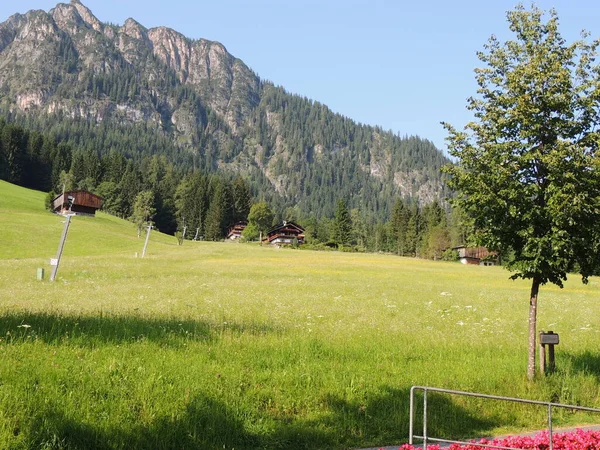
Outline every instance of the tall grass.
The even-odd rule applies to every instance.
[[[406,442],[408,431],[408,396],[411,385],[425,385],[589,406],[600,406],[600,357],[597,353],[600,305],[596,277],[585,287],[573,275],[563,290],[544,286],[540,296],[539,328],[560,333],[556,373],[532,383],[526,381],[527,308],[528,283],[510,280],[502,268],[470,267],[373,254],[319,253],[234,244],[189,242],[177,247],[175,238],[152,232],[146,259],[133,257],[144,246],[132,224],[100,213],[97,218],[73,218],[57,282],[35,281],[36,267],[46,267],[54,255],[62,229],[61,218],[43,211],[43,194],[0,183],[0,448],[17,449],[42,448],[93,449],[353,448]],[[431,398],[429,432],[440,437],[473,437],[545,426],[545,412],[531,407],[439,396]],[[555,426],[600,420],[566,410],[557,416]]]

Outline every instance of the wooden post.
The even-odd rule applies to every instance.
[[[554,344],[549,344],[549,361],[548,368],[551,373],[555,370],[555,361]],[[553,331],[548,331],[548,334],[554,334]]]
[[[50,278],[50,281],[54,281],[56,277],[58,270],[59,265],[67,235],[70,223],[71,216],[66,216],[65,226],[64,226],[62,235],[60,240],[56,258],[55,263],[53,266],[52,271]]]
[[[545,344],[542,343],[542,336],[544,333],[542,330],[540,333],[540,339],[539,360],[539,369],[541,374],[545,376],[546,368],[546,351]]]

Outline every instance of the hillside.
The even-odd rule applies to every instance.
[[[49,259],[55,257],[58,245],[64,225],[64,217],[53,214],[44,209],[45,193],[23,188],[0,180],[0,217],[0,235],[4,244],[0,246],[0,259],[6,260],[17,259],[34,259],[39,261],[40,266],[50,270]],[[64,256],[91,256],[119,254],[133,257],[136,252],[141,254],[144,239],[138,239],[135,226],[130,222],[98,211],[96,218],[78,216],[72,219],[64,252]],[[176,245],[177,241],[174,237],[153,231],[151,238],[150,254],[152,246]]]
[[[400,137],[380,128],[358,124],[315,101],[291,94],[256,75],[245,63],[231,55],[221,43],[200,39],[190,39],[165,26],[149,29],[130,18],[121,26],[101,23],[80,1],[74,0],[69,4],[59,4],[48,12],[38,10],[12,16],[0,26],[0,113],[30,129],[38,129],[82,150],[93,150],[101,154],[116,150],[134,159],[162,153],[180,167],[239,174],[250,180],[254,193],[282,206],[297,206],[305,215],[332,216],[337,198],[345,198],[350,204],[382,219],[389,214],[394,197],[400,196],[428,203],[447,194],[439,169],[448,160],[428,140],[417,137]]]

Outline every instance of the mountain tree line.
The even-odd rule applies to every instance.
[[[103,210],[119,217],[132,219],[140,228],[147,223],[152,223],[162,232],[173,234],[186,228],[186,239],[195,237],[210,240],[222,239],[232,224],[250,219],[250,227],[244,235],[250,239],[256,239],[273,225],[284,220],[293,220],[306,227],[307,244],[370,251],[392,252],[402,256],[413,256],[437,259],[449,256],[443,252],[452,245],[464,243],[470,233],[464,229],[457,211],[450,211],[438,201],[422,206],[410,199],[397,198],[387,219],[380,222],[357,208],[348,208],[346,200],[338,198],[333,215],[307,215],[297,208],[282,208],[265,201],[257,203],[252,211],[253,194],[247,181],[240,177],[228,177],[198,170],[186,170],[170,162],[166,156],[147,155],[134,160],[114,149],[103,156],[91,149],[77,149],[34,131],[28,131],[16,125],[0,120],[0,178],[16,184],[48,192],[50,199],[63,190],[82,189],[96,193],[104,199]]]
[[[244,220],[249,212],[252,196],[248,183],[241,178],[231,178],[214,174],[203,174],[199,171],[184,171],[173,164],[164,155],[145,156],[138,162],[113,149],[108,155],[102,156],[92,150],[73,149],[70,145],[58,142],[52,138],[0,120],[0,179],[30,188],[49,192],[49,200],[64,190],[82,189],[95,193],[104,199],[103,210],[119,217],[133,219],[138,225],[147,221],[137,217],[135,204],[152,211],[150,220],[160,231],[172,234],[186,226],[191,230],[198,230],[199,236],[212,240],[221,239],[233,221]]]
[[[311,217],[302,221],[306,227],[306,240],[309,245],[318,248],[323,246],[351,250],[393,253],[401,256],[451,260],[456,259],[456,253],[450,248],[468,243],[472,232],[463,219],[459,210],[447,208],[437,200],[423,206],[413,201],[401,198],[397,198],[393,206],[389,220],[376,222],[370,221],[357,209],[348,209],[344,200],[338,200],[334,218],[321,218]]]

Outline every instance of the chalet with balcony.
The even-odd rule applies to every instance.
[[[303,228],[293,222],[288,222],[284,221],[281,225],[276,226],[267,233],[267,237],[262,242],[274,245],[291,245],[295,243],[302,244],[304,243],[305,236]]]
[[[229,240],[236,240],[241,238],[243,230],[247,227],[248,223],[244,221],[240,221],[231,226],[228,231],[226,238]]]
[[[53,210],[58,214],[67,215],[80,215],[95,216],[95,211],[101,208],[103,201],[101,197],[87,191],[80,190],[76,191],[67,191],[55,198],[52,203]]]

